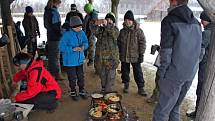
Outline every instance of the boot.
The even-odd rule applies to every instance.
[[[194,111],[190,113],[186,113],[186,116],[194,119],[196,116],[196,111]]]
[[[141,89],[138,89],[138,93],[141,97],[142,96],[146,97],[147,95],[147,94],[143,88],[139,88]]]
[[[93,61],[92,59],[89,59],[88,63],[87,61],[87,66],[92,66],[94,62]]]
[[[128,93],[129,85],[129,83],[124,83],[124,86],[123,93]]]
[[[71,98],[75,101],[78,101],[79,99],[78,95],[76,91],[74,91],[70,92],[70,94]]]
[[[147,103],[157,103],[158,101],[158,96],[154,94],[149,98],[147,99]]]
[[[79,94],[81,98],[86,99],[88,98],[88,95],[86,91],[85,90],[81,90],[80,92],[79,90]]]

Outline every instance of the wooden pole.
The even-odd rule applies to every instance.
[[[198,1],[203,8],[210,13],[209,15],[213,22],[212,23],[212,32],[209,50],[209,54],[207,62],[206,73],[206,78],[204,83],[203,88],[201,95],[200,103],[197,111],[197,115],[195,121],[214,121],[215,119],[215,114],[214,116],[215,110],[215,12],[214,14],[215,9],[215,5],[214,0],[198,0]]]
[[[15,45],[13,35],[13,31],[11,26],[7,26],[8,32],[8,34],[10,42],[10,44],[9,42],[10,46],[12,57],[14,57],[16,53],[15,50]]]

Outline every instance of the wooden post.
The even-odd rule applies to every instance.
[[[197,115],[195,121],[214,121],[215,119],[215,114],[214,116],[215,110],[215,12],[214,14],[215,9],[215,5],[214,0],[198,0],[198,1],[203,8],[210,13],[209,15],[213,22],[212,23],[212,32],[210,44],[209,55],[207,63],[206,72],[206,79],[204,83],[203,89],[201,95],[200,103],[197,111]]]
[[[8,34],[10,42],[10,44],[9,42],[10,46],[12,57],[14,57],[16,53],[15,50],[15,45],[13,35],[13,31],[11,26],[7,26],[8,32]]]
[[[4,86],[6,90],[8,96],[10,93],[10,88],[8,84],[8,83],[5,72],[3,60],[2,55],[2,50],[1,49],[3,48],[0,48],[0,61],[1,59],[0,64],[1,72],[3,80]]]
[[[112,11],[115,15],[116,19],[116,25],[118,25],[118,9],[119,1],[121,0],[111,0],[112,5],[111,6],[111,13]]]

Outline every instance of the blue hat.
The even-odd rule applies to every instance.
[[[76,28],[77,27],[82,26],[82,22],[80,18],[81,17],[75,16],[74,16],[70,18],[70,25],[72,28]]]
[[[33,8],[31,6],[27,6],[25,9],[26,13],[33,13]]]
[[[13,64],[17,66],[19,66],[21,64],[27,64],[31,61],[32,57],[32,56],[26,53],[20,52],[21,53],[17,53],[13,58]]]

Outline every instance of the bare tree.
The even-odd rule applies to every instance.
[[[116,20],[116,25],[118,25],[118,9],[119,1],[121,0],[111,0],[112,4],[111,7],[111,11],[115,14]]]
[[[214,62],[215,58],[215,22],[215,4],[214,0],[198,0],[198,1],[203,8],[209,13],[209,15],[213,22],[212,23],[213,25],[211,39],[210,44],[209,55],[207,63],[206,72],[206,78],[201,95],[200,104],[197,113],[197,117],[196,117],[195,121],[214,121],[215,117],[214,112],[215,114],[215,60]]]

